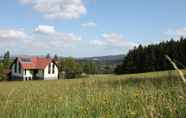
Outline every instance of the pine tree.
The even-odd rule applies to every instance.
[[[6,53],[5,51],[3,62],[3,64],[5,68],[8,68],[10,64],[10,52],[8,50]]]
[[[46,58],[50,59],[51,57],[49,53],[46,55]]]
[[[54,56],[54,60],[57,61],[58,59],[58,57],[56,53]]]
[[[158,44],[153,44],[146,46],[138,45],[140,46],[133,48],[135,49],[130,50],[124,59],[122,64],[117,66],[115,70],[115,73],[119,74],[130,73],[135,73],[153,71],[166,70],[170,70],[174,68],[170,65],[170,63],[165,59],[165,55],[169,55],[173,60],[179,64],[177,65],[181,68],[184,68],[186,65],[186,56],[185,52],[186,48],[186,39],[182,37],[181,37],[179,41],[175,41],[174,39],[169,40],[171,41],[162,42]]]

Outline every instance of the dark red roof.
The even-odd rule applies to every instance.
[[[24,69],[45,69],[45,68],[48,64],[52,62],[52,60],[47,58],[41,57],[33,57],[29,59],[27,59],[19,58],[18,60],[20,61],[21,65],[23,68]]]

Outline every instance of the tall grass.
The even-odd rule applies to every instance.
[[[56,81],[40,81],[18,82],[6,82],[0,83],[0,118],[126,118],[124,117],[133,118],[139,117],[150,118],[158,117],[167,118],[174,118],[178,117],[185,118],[186,116],[186,88],[182,81],[174,75],[171,79],[169,76],[161,78],[156,76],[147,78],[136,78],[132,75],[134,78],[123,76],[115,76],[113,75],[105,76],[100,76],[89,77],[93,79],[64,80]]]
[[[185,84],[186,82],[186,80],[183,73],[172,60],[168,55],[164,56],[168,59],[167,60],[171,63],[175,70],[179,73],[180,77]]]

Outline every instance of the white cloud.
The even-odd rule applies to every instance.
[[[137,45],[138,44],[129,41],[123,38],[123,36],[119,34],[115,33],[106,33],[108,34],[103,34],[101,39],[97,40],[94,40],[90,42],[93,44],[99,46],[113,47],[118,48],[126,48],[128,49],[133,47]]]
[[[0,29],[0,40],[9,39],[22,39],[27,37],[27,35],[24,31],[20,30],[12,29]]]
[[[90,43],[94,45],[102,46],[106,44],[106,43],[100,40],[91,40]]]
[[[32,6],[34,10],[35,10],[43,14],[44,14],[45,17],[49,19],[61,20],[68,19],[76,19],[80,17],[81,15],[85,15],[87,11],[85,6],[82,0],[20,0],[21,3],[27,4]]]
[[[166,31],[165,33],[166,35],[173,36],[180,36],[178,37],[182,36],[186,36],[186,27],[182,27],[184,28],[179,28],[172,30],[174,29],[168,29],[167,33]]]
[[[96,27],[98,25],[94,22],[89,22],[81,24],[82,27]]]
[[[21,3],[26,4],[32,3],[32,0],[20,0]]]
[[[79,41],[81,40],[81,37],[79,37],[72,33],[58,33],[57,36],[59,36],[66,42]]]
[[[35,29],[34,27],[34,32],[39,33],[41,34],[39,36],[43,38],[43,39],[47,39],[49,38],[53,41],[57,39],[58,40],[66,42],[78,41],[82,39],[81,38],[72,33],[67,33],[56,31],[54,26],[44,25],[41,25],[37,26]],[[34,35],[37,36],[37,34]]]
[[[31,54],[41,52],[54,52],[58,53],[63,51],[65,47],[72,47],[76,45],[81,39],[81,37],[76,35],[73,33],[68,33],[57,31],[56,31],[54,26],[52,26],[42,25],[46,27],[41,27],[41,25],[37,27],[32,30],[36,30],[38,33],[33,32],[31,31],[26,33],[24,30],[20,30],[8,29],[9,30],[4,29],[0,29],[0,40],[2,41],[0,44],[0,48],[1,50],[8,49],[15,51],[18,53]]]
[[[186,27],[182,28],[176,30],[176,34],[179,36],[186,36]]]
[[[57,32],[56,31],[54,27],[55,26],[42,25],[40,25],[34,29],[34,32],[40,33],[44,33],[49,34]]]
[[[60,50],[61,50],[66,46],[72,45],[77,42],[81,40],[81,37],[77,36],[73,33],[67,33],[56,31],[54,26],[42,25],[42,26],[40,25],[34,29],[36,31],[34,32],[38,32],[38,33],[32,33],[33,37],[31,42],[30,41],[27,43],[31,43],[31,46],[33,48],[38,48],[36,49],[40,48],[40,47],[49,49],[49,47],[53,49]],[[40,33],[41,34],[37,34],[39,33]],[[37,40],[38,39],[40,40]]]

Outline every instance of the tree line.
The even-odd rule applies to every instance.
[[[62,58],[58,59],[58,64],[60,71],[59,69],[60,78],[70,79],[74,78],[87,77],[88,75],[101,74],[106,74],[110,73],[109,74],[113,73],[112,69],[110,69],[110,65],[107,66],[103,64],[101,64],[91,60],[80,60],[69,57],[67,58]]]
[[[6,51],[4,55],[2,60],[0,60],[0,80],[4,80],[8,79],[7,76],[7,75],[9,72],[9,68],[12,62],[12,60],[10,58],[10,52],[8,51]]]
[[[146,46],[140,45],[137,47],[135,47],[131,50],[130,50],[123,60],[122,64],[118,65],[115,69],[115,73],[118,74],[122,74],[137,73],[154,71],[167,70],[172,70],[173,68],[169,62],[165,59],[165,55],[169,55],[176,63],[180,69],[181,69],[185,68],[186,62],[186,38],[182,37],[181,36],[180,40],[176,40],[172,39],[169,41],[164,41],[158,44],[151,44]]]
[[[88,75],[101,74],[112,74],[114,71],[115,66],[114,66],[113,62],[111,62],[108,64],[106,64],[106,61],[96,61],[89,59],[77,59],[70,57],[62,58],[64,57],[59,57],[55,54],[53,58],[49,55],[51,54],[47,54],[46,57],[47,58],[51,58],[56,61],[59,69],[59,74],[60,78],[71,79],[76,78],[87,77]]]

